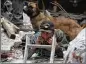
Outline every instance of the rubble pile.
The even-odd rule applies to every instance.
[[[65,54],[65,58],[64,56],[65,60],[65,62],[68,63],[85,63],[86,59],[85,57],[86,55],[86,36],[85,38],[86,34],[86,28],[84,28],[77,36],[76,38],[69,43],[69,46]],[[76,57],[77,57],[77,58],[76,59]]]
[[[29,34],[34,34],[35,28],[34,30],[32,26],[34,25],[31,24],[32,20],[28,15],[23,12],[23,9],[21,9],[23,6],[23,0],[20,2],[21,1],[19,0],[12,0],[12,2],[9,0],[2,0],[4,1],[3,5],[4,4],[1,10],[2,14],[1,12],[2,15],[1,20],[1,62],[4,63],[23,63],[24,58],[24,54],[26,39],[26,35]],[[85,62],[86,58],[85,59],[86,51],[85,53],[86,49],[85,47],[86,45],[85,39],[86,40],[85,36],[86,34],[85,35],[86,31],[86,13],[81,14],[69,13],[69,11],[67,15],[67,13],[64,13],[64,11],[60,11],[56,12],[50,11],[50,16],[58,18],[61,16],[63,16],[63,17],[75,20],[78,20],[74,22],[77,22],[79,24],[82,29],[81,31],[74,39],[69,42],[68,41],[69,45],[67,44],[66,46],[69,47],[64,50],[63,48],[64,58],[56,58],[55,56],[55,60],[54,63],[73,63],[73,62],[77,63],[81,63]],[[28,61],[27,59],[27,63],[48,63],[50,58],[49,57],[50,52],[48,53],[48,51],[43,51],[43,50],[39,53],[41,54],[40,57],[33,58],[32,56]],[[79,57],[78,61],[77,61],[76,57],[78,56]],[[19,4],[20,3],[21,5],[22,6],[18,6]],[[70,27],[70,29],[68,28],[70,31],[71,29]],[[38,20],[37,18],[35,21]],[[42,56],[44,55],[47,57]],[[41,18],[41,17],[42,16],[38,17]],[[8,7],[11,6],[10,8]],[[47,14],[49,15],[48,12]],[[14,5],[16,4],[16,6]],[[13,4],[13,8],[12,6]],[[19,7],[15,7],[17,6]],[[71,34],[73,34],[72,32]],[[66,45],[62,45],[64,46]],[[60,22],[60,19],[59,20]],[[48,58],[47,56],[48,55]],[[84,59],[81,59],[82,58]]]

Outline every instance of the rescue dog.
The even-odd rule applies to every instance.
[[[23,10],[31,19],[31,23],[32,23],[34,29],[37,30],[39,29],[39,25],[45,20],[49,20],[54,23],[55,27],[55,29],[61,29],[65,34],[69,36],[70,40],[73,40],[82,29],[82,27],[75,21],[77,20],[75,20],[61,16],[60,16],[56,18],[55,18],[51,16],[52,15],[44,14],[44,12],[40,12],[40,11],[37,6],[36,3],[32,2],[26,2]]]
[[[82,28],[86,28],[86,24],[82,24],[82,26],[81,24]]]

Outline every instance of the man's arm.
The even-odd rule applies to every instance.
[[[59,29],[55,29],[56,39],[58,44],[60,45],[64,44],[68,44],[69,43],[64,32],[63,31]]]

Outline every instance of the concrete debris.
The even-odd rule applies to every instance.
[[[30,17],[28,15],[24,13],[22,8],[23,8],[23,4],[22,4],[23,3],[23,0],[20,1],[20,0],[12,0],[12,1],[8,0],[5,1],[5,0],[2,0],[4,2],[0,4],[3,5],[3,6],[1,10],[2,13],[1,14],[2,14],[2,17],[1,17],[1,60],[2,62],[4,64],[4,63],[23,63],[23,60],[24,60],[24,47],[25,47],[25,42],[26,42],[26,34],[34,34],[35,32],[34,31],[35,29],[33,30],[32,24],[31,23],[36,24],[38,22],[34,23],[36,20],[39,20],[43,15],[39,15],[39,19],[37,18],[37,19],[34,19],[34,21],[32,19],[30,19]],[[58,19],[58,21],[60,21],[59,23],[58,22],[55,22],[55,24],[58,24],[60,27],[64,28],[65,34],[67,31],[70,31],[70,35],[69,32],[68,32],[68,35],[72,36],[70,37],[72,41],[71,42],[69,42],[70,43],[68,47],[67,50],[63,50],[63,53],[64,53],[64,58],[58,58],[55,56],[55,60],[54,60],[54,63],[77,63],[80,64],[80,63],[84,63],[86,61],[86,57],[85,56],[86,56],[86,37],[85,37],[86,36],[86,11],[84,11],[84,13],[81,14],[80,12],[79,14],[73,13],[72,12],[71,13],[69,11],[68,14],[63,12],[63,11],[59,11],[59,9],[58,9],[58,12],[54,12],[50,10],[50,12],[47,11],[46,9],[45,14],[48,17],[47,19],[50,19],[51,20],[53,17],[56,17],[56,19]],[[38,54],[34,53],[30,59],[27,59],[27,62],[26,63],[49,63],[49,54],[51,53],[47,51],[43,51],[44,53],[43,54],[45,53],[46,55],[48,55],[48,57],[47,56],[46,57],[41,56],[39,57]],[[84,28],[79,34],[78,33],[82,29],[78,30],[78,29],[75,29],[75,31],[72,32],[72,29],[74,30],[74,28],[77,28],[77,25],[75,25],[73,23],[69,22],[70,20],[68,20],[68,19],[72,19],[71,21],[77,22],[80,25],[81,28]],[[66,26],[67,23],[65,22],[64,21],[68,21],[68,23],[70,23],[70,25],[74,25],[74,27],[71,29],[71,28],[70,28],[71,26],[70,27],[64,28],[64,26]],[[62,27],[59,23],[60,23],[62,20],[63,22],[61,24],[63,24],[64,23],[64,26]],[[36,9],[33,9],[35,12],[33,15],[37,12],[35,11]],[[75,33],[74,37],[72,37],[73,36],[73,32]],[[57,7],[54,8],[55,9],[55,11],[57,11],[57,9],[56,9]],[[64,47],[68,45],[63,45]],[[67,30],[67,28],[69,29],[70,28],[70,30]],[[66,20],[65,18],[69,18]],[[77,33],[78,35],[76,36]],[[68,5],[68,3],[66,5]],[[62,5],[64,7],[64,5]],[[37,25],[38,26],[39,23]],[[63,1],[66,2],[66,1]],[[62,17],[62,18],[59,18]],[[43,18],[44,21],[44,18]],[[40,3],[40,4],[42,4]],[[72,8],[70,10],[72,9]],[[75,9],[75,10],[77,10]],[[31,11],[31,12],[33,12]],[[46,17],[44,16],[44,17]],[[78,31],[76,32],[76,31]],[[74,39],[74,38],[76,38]],[[23,40],[25,40],[23,41]],[[46,0],[47,1],[47,0]],[[59,2],[59,1],[58,2]],[[38,3],[39,3],[39,2]],[[39,4],[38,4],[39,5]],[[76,7],[75,7],[76,8]],[[78,7],[77,7],[78,8]],[[80,7],[81,8],[81,7]],[[64,8],[65,9],[65,8]],[[67,8],[68,9],[68,8]],[[67,11],[67,10],[66,10]],[[44,12],[44,11],[43,12]],[[78,12],[77,13],[78,13]],[[69,16],[68,16],[69,15]],[[57,18],[58,17],[58,18]],[[66,24],[65,24],[66,23]],[[57,28],[58,29],[58,28]],[[11,36],[12,36],[12,37]],[[76,37],[75,36],[76,36]],[[73,39],[73,40],[72,40]],[[41,53],[41,52],[40,52]],[[47,53],[47,54],[46,53]]]
[[[81,24],[81,25],[86,24],[86,19],[82,21]]]
[[[74,40],[71,41],[69,45],[66,53],[65,54],[64,59],[65,57],[65,62],[68,63],[80,63],[78,64],[82,63],[85,63],[86,59],[85,57],[86,53],[86,36],[85,38],[86,34],[86,28],[84,28],[77,36]],[[76,59],[76,57],[77,57],[77,58]]]
[[[2,33],[1,34],[1,50],[7,52],[5,51],[10,51],[10,47],[13,46],[14,42],[14,40],[7,37],[7,36],[4,32]]]
[[[85,19],[86,17],[86,15],[84,14],[79,14],[67,13],[69,14],[69,18],[77,20]],[[51,12],[51,15],[55,17],[62,16],[63,16],[67,17],[66,13],[62,12],[64,11],[61,11],[57,12]]]
[[[5,17],[1,18],[2,23],[1,23],[3,27],[6,31],[7,34],[9,38],[15,39],[16,35],[15,37],[15,33],[17,33],[19,29],[18,27],[5,18],[3,18]]]

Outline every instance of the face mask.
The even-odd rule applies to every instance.
[[[47,32],[42,32],[41,35],[44,40],[46,40],[50,38],[51,36],[52,38],[52,31],[51,33]]]

